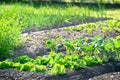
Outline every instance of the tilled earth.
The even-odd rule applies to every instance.
[[[120,80],[120,72],[113,72],[111,73],[107,73],[103,75],[98,76],[90,79],[88,80]]]

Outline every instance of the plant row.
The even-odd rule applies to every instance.
[[[56,40],[51,39],[51,40],[46,41],[46,43],[47,47],[52,51],[48,54],[50,55],[40,56],[39,56],[34,59],[31,58],[27,56],[20,56],[16,58],[12,59],[8,59],[0,62],[0,68],[2,69],[11,68],[15,68],[19,70],[35,72],[42,72],[48,74],[56,74],[61,75],[66,73],[67,71],[67,69],[74,70],[81,69],[79,68],[84,68],[88,66],[93,66],[98,64],[102,64],[103,62],[107,62],[111,60],[119,60],[120,58],[120,36],[117,36],[114,40],[113,38],[105,39],[101,38],[103,37],[97,36],[93,38],[89,38],[81,37],[78,39],[73,41],[69,40],[65,40],[62,42],[60,42],[60,38]],[[61,52],[57,52],[58,48],[62,43],[63,45],[66,50],[66,52],[65,53]]]
[[[74,27],[64,28],[64,30],[77,31],[83,31],[89,33],[90,33],[95,30],[101,30],[102,33],[110,32],[115,31],[120,32],[120,20],[118,19],[114,20],[109,20],[105,22],[98,21],[100,22],[96,23],[88,23],[77,26]]]
[[[64,48],[65,48],[66,52],[66,54],[77,54],[75,53],[79,54],[84,57],[84,56],[88,55],[86,56],[98,56],[102,58],[104,60],[102,61],[107,61],[112,58],[113,59],[119,59],[120,57],[120,36],[117,36],[115,39],[111,38],[105,39],[99,36],[96,36],[92,38],[81,37],[75,40],[61,40],[59,37],[57,40],[51,39],[46,41],[46,45],[48,49],[49,48],[51,51],[56,52],[58,51],[60,46]]]
[[[83,58],[82,58],[77,54],[70,55],[66,55],[62,53],[58,53],[50,52],[51,53],[47,56],[42,57],[40,56],[39,56],[35,59],[30,58],[27,56],[21,56],[14,59],[8,59],[4,61],[0,62],[0,68],[2,69],[6,69],[13,68],[24,71],[37,72],[49,74],[54,74],[61,75],[66,73],[68,71],[66,71],[67,69],[76,70],[81,68],[85,68],[86,66],[90,66],[98,64],[101,64],[102,62],[102,60],[98,57],[94,57],[90,56],[92,57],[87,56]]]

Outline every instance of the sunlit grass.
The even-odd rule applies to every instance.
[[[104,6],[94,7],[96,6],[85,6],[69,5],[60,5],[56,4],[50,5],[38,5],[37,7],[31,6],[33,5],[18,3],[14,3],[16,4],[0,4],[0,20],[6,22],[6,21],[10,21],[11,23],[11,25],[15,25],[15,26],[23,28],[28,28],[26,27],[32,28],[33,26],[43,28],[50,28],[54,26],[55,27],[64,26],[66,24],[73,24],[74,22],[77,23],[91,17],[95,17],[97,18],[102,17],[119,18],[119,15],[120,9],[105,9]]]
[[[111,10],[106,10],[106,13],[107,17],[113,18],[116,19],[116,18],[120,19],[120,9],[109,9]]]

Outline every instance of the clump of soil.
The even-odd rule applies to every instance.
[[[120,72],[111,72],[113,73],[108,73],[101,75],[98,76],[90,79],[88,80],[120,80]]]

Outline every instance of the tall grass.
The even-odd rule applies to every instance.
[[[37,27],[42,28],[40,29],[47,27],[45,28],[50,28],[54,26],[54,27],[57,26],[63,26],[65,24],[71,24],[75,22],[80,22],[78,21],[83,20],[90,17],[104,17],[105,15],[105,14],[102,8],[100,7],[84,6],[68,5],[61,5],[55,4],[51,5],[45,4],[47,5],[41,5],[43,4],[36,6],[38,7],[35,7],[31,5],[19,3],[14,3],[16,4],[1,4],[0,7],[0,20],[4,21],[8,21],[12,20],[14,22],[10,24],[14,24],[12,25],[17,24],[18,24],[18,27],[20,27],[24,29],[26,28],[30,28]]]

